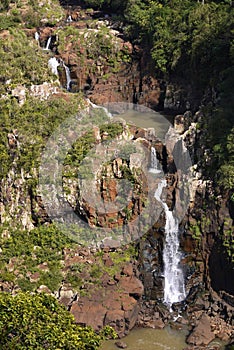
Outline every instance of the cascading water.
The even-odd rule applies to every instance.
[[[87,99],[89,103],[93,108],[98,109],[103,109],[106,114],[109,118],[112,118],[113,117],[111,113],[107,110],[108,109],[102,106],[99,106],[93,103],[88,99]]]
[[[45,50],[50,50],[50,46],[52,38],[51,36],[50,36],[47,41],[46,46],[44,49]]]
[[[51,57],[48,62],[48,66],[51,70],[53,74],[57,75],[59,78],[58,67],[62,64],[65,70],[66,76],[66,87],[68,91],[70,90],[70,86],[71,80],[70,71],[68,67],[67,67],[63,61],[61,61],[59,62],[56,57]]]
[[[156,151],[154,147],[151,147],[151,162],[149,172],[154,173],[159,173],[162,171],[159,168],[159,163],[157,158]]]
[[[56,58],[54,57],[53,57],[49,59],[48,63],[48,67],[51,69],[52,73],[58,76],[59,76],[57,67],[61,65],[60,64]]]
[[[66,86],[68,92],[70,89],[71,77],[69,68],[66,66],[64,62],[63,61],[63,66],[65,70],[66,76]]]
[[[179,224],[177,219],[173,215],[172,211],[170,211],[166,203],[161,199],[162,190],[167,186],[167,182],[164,178],[159,184],[157,189],[155,193],[155,199],[161,203],[164,209],[166,217],[165,234],[165,241],[163,253],[164,269],[164,280],[165,284],[164,289],[164,301],[170,308],[173,303],[182,301],[186,298],[184,279],[183,272],[179,265],[182,257],[182,255],[179,249],[179,239],[178,235],[179,231]]]

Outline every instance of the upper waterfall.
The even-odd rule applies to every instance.
[[[50,45],[51,43],[52,37],[50,36],[47,41],[46,46],[44,49],[45,50],[49,50],[50,49]]]

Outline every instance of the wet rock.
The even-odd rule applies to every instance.
[[[177,115],[175,118],[174,123],[174,127],[177,133],[182,134],[184,133],[185,129],[184,120],[184,116],[182,115]]]
[[[127,348],[127,344],[122,341],[116,341],[115,344],[118,348],[122,349],[126,349]]]

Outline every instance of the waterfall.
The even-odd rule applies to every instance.
[[[59,76],[58,69],[59,66],[62,65],[64,67],[66,75],[66,87],[68,91],[70,90],[70,86],[71,80],[70,71],[69,69],[62,60],[58,61],[56,57],[53,57],[49,59],[48,63],[48,67],[51,69],[52,73],[58,76]]]
[[[66,21],[68,22],[72,22],[72,18],[70,14],[69,16],[68,16]]]
[[[49,59],[48,63],[48,67],[51,69],[52,73],[58,76],[59,76],[57,67],[60,65],[60,64],[56,58],[54,57],[53,57]]]
[[[45,50],[49,50],[50,48],[51,41],[52,37],[50,36],[47,41],[46,46],[44,49]]]
[[[87,99],[89,103],[93,108],[98,109],[102,109],[110,119],[111,118],[113,117],[111,113],[107,110],[108,109],[102,106],[99,106],[93,103],[88,99]]]
[[[151,162],[149,172],[154,173],[160,173],[161,171],[162,170],[158,169],[159,165],[158,159],[157,158],[156,151],[154,147],[151,147]]]
[[[35,40],[39,42],[40,36],[38,32],[35,32],[34,36]]]
[[[173,215],[172,211],[170,211],[166,203],[161,199],[162,190],[167,186],[167,182],[164,178],[159,184],[157,189],[155,195],[156,200],[160,202],[163,206],[165,213],[166,218],[165,233],[165,242],[163,251],[164,273],[164,279],[165,283],[164,290],[164,302],[171,307],[172,304],[184,300],[186,296],[185,289],[183,271],[179,265],[182,257],[182,255],[179,249],[179,239],[178,235],[179,231],[179,224],[177,219]]]
[[[64,62],[63,63],[63,67],[65,68],[66,78],[66,87],[68,92],[70,90],[70,86],[71,80],[70,71],[68,67],[66,66]]]

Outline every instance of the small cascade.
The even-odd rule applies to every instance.
[[[108,109],[102,106],[99,106],[93,103],[88,99],[87,99],[89,104],[95,109],[100,109],[104,110],[104,111],[109,118],[112,118],[113,117],[111,113],[107,110]]]
[[[50,36],[47,41],[46,46],[44,49],[45,50],[50,50],[50,46],[52,38],[51,36]]]
[[[69,23],[72,22],[72,18],[70,14],[69,16],[68,16],[66,21]]]
[[[67,91],[71,91],[70,90],[71,77],[69,68],[66,66],[64,62],[63,61],[63,66],[65,70],[66,76],[66,87]]]
[[[170,211],[166,203],[161,199],[162,190],[167,186],[167,182],[164,178],[159,184],[157,189],[155,195],[156,200],[160,202],[163,206],[165,213],[166,218],[165,233],[165,242],[163,251],[164,271],[165,286],[164,287],[164,301],[170,308],[172,304],[184,300],[186,296],[184,280],[183,272],[180,266],[180,262],[182,258],[182,255],[179,248],[179,224],[177,219],[173,215],[172,211]]]
[[[59,76],[58,71],[58,66],[60,66],[60,64],[58,60],[54,57],[53,57],[49,59],[48,63],[48,67],[51,69],[52,73],[58,76]]]
[[[35,40],[39,42],[40,36],[38,32],[36,31],[34,35]]]
[[[151,147],[151,162],[149,172],[154,173],[159,173],[162,171],[159,168],[159,163],[157,158],[156,151],[154,147]]]

